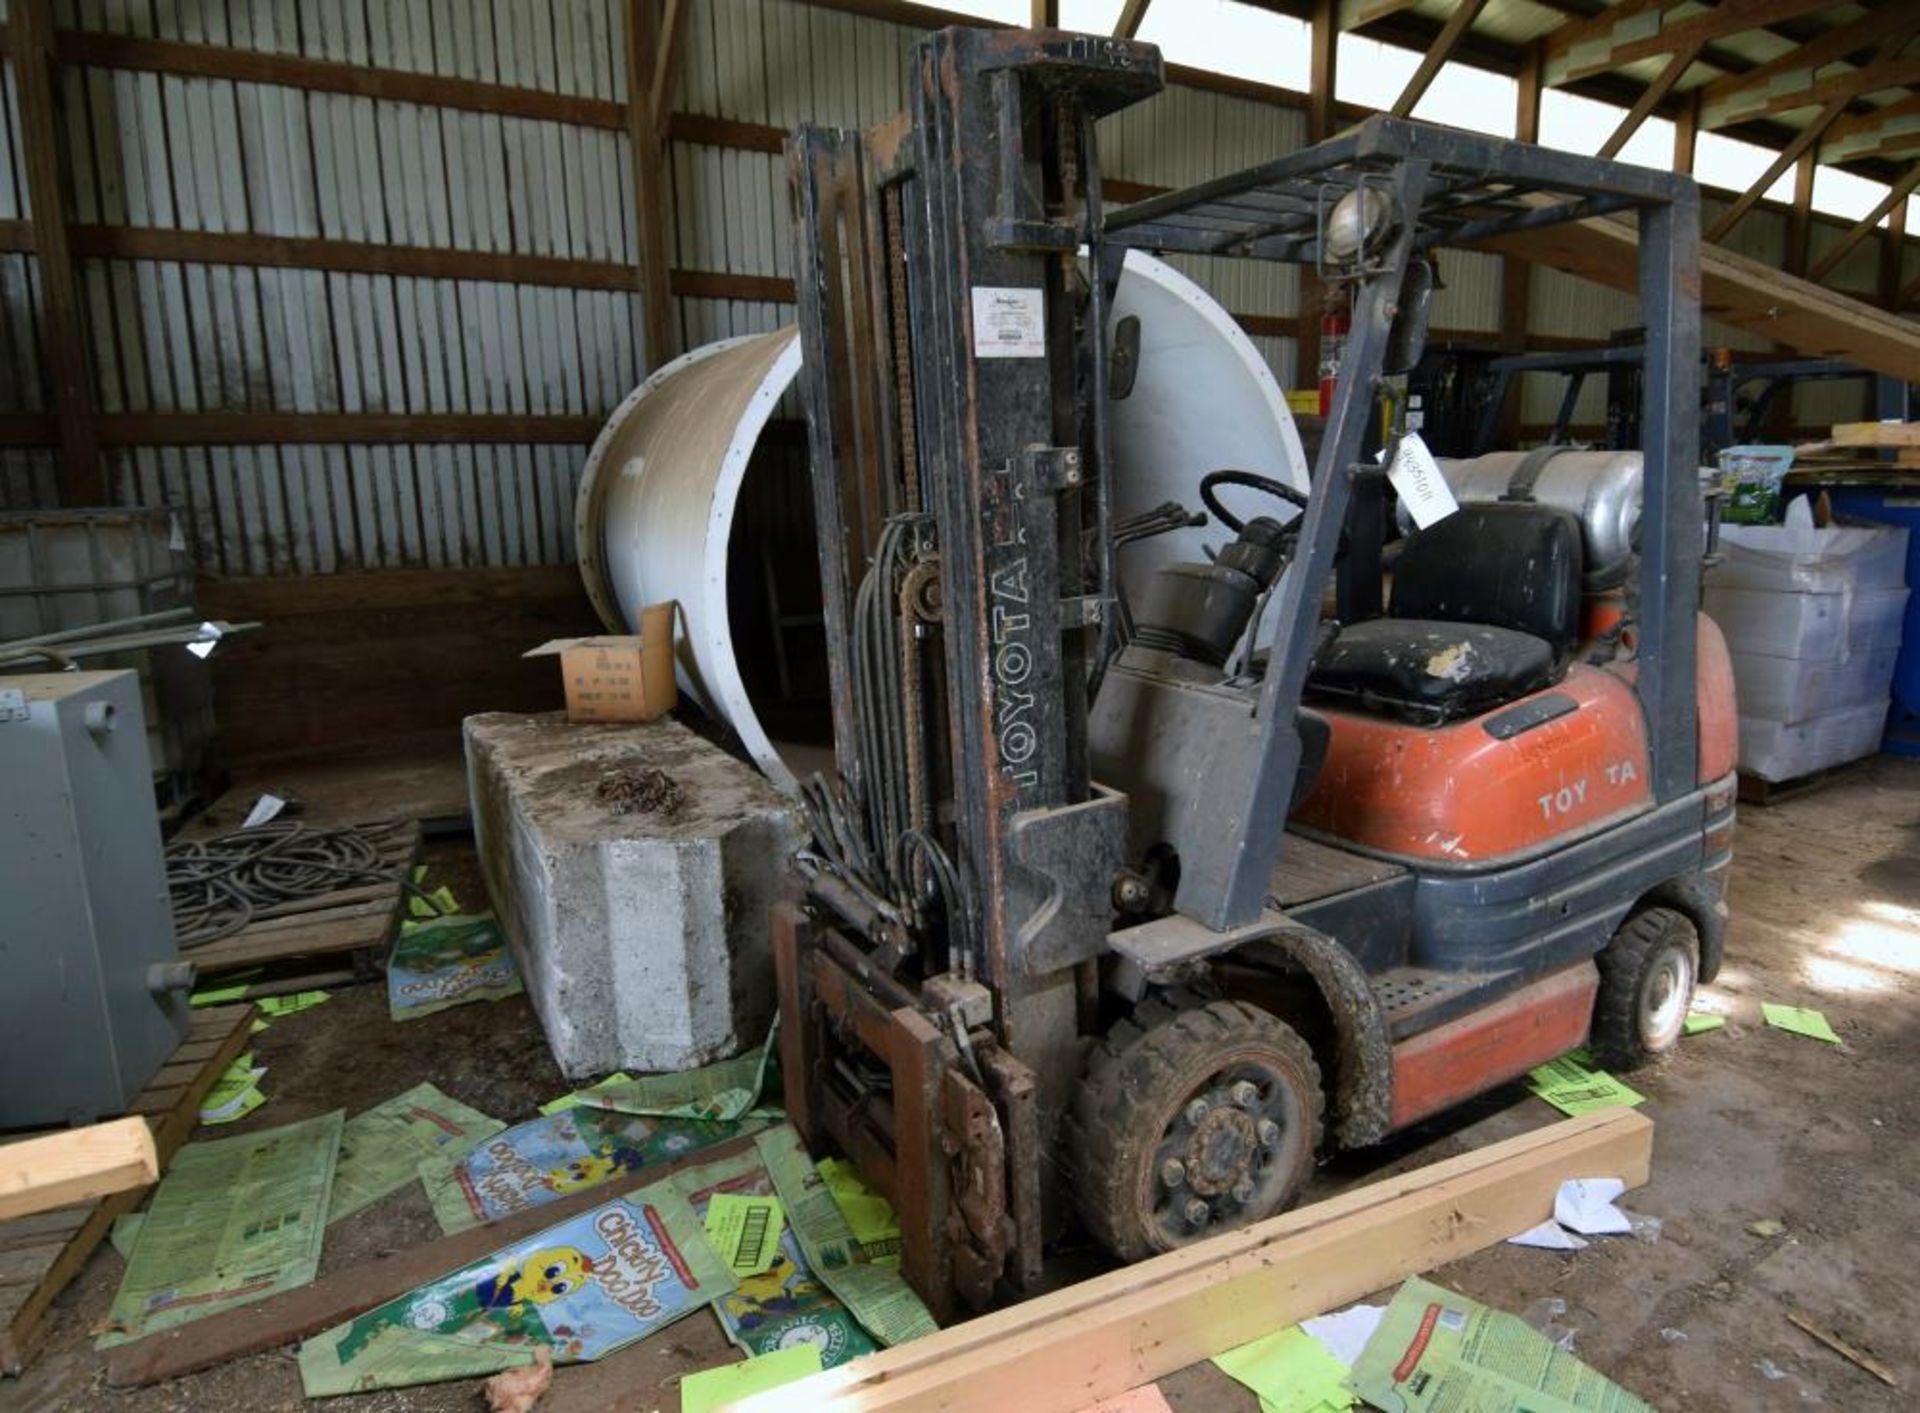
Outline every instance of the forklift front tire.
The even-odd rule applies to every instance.
[[[1595,959],[1601,976],[1589,1044],[1598,1064],[1611,1069],[1632,1070],[1674,1047],[1682,1033],[1693,997],[1699,965],[1699,937],[1692,921],[1676,910],[1652,906],[1630,915]]]
[[[1093,1236],[1120,1260],[1134,1261],[1278,1212],[1296,1197],[1313,1168],[1323,1103],[1319,1070],[1307,1044],[1288,1026],[1258,1007],[1230,1000],[1178,1008],[1152,999],[1112,1030],[1095,1052],[1077,1094],[1067,1129],[1081,1217]]]

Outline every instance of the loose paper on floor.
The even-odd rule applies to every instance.
[[[437,1381],[524,1366],[536,1345],[549,1345],[555,1364],[592,1360],[652,1333],[731,1290],[732,1279],[702,1237],[697,1219],[671,1184],[659,1183],[618,1198],[526,1238],[309,1340],[302,1347],[299,1360],[305,1393],[311,1397]]]
[[[1841,1039],[1832,1029],[1824,1013],[1815,1009],[1768,1002],[1762,1004],[1763,1017],[1769,1026],[1806,1037],[1832,1044],[1841,1044]]]
[[[1645,1098],[1607,1072],[1589,1068],[1575,1053],[1534,1069],[1528,1079],[1534,1093],[1571,1117],[1616,1107],[1638,1106]]]
[[[715,1312],[730,1340],[752,1355],[801,1344],[816,1348],[823,1367],[833,1367],[878,1348],[856,1319],[811,1270],[791,1224],[781,1234],[772,1263],[761,1274],[737,1278],[736,1288],[716,1302]],[[773,1181],[758,1152],[749,1152],[687,1169],[673,1179],[692,1209],[705,1220],[712,1216],[713,1204],[726,1196],[751,1199],[773,1196]]]
[[[247,1116],[264,1104],[266,1097],[258,1088],[258,1082],[267,1072],[266,1067],[254,1065],[252,1053],[238,1056],[215,1082],[203,1099],[198,1115],[199,1122],[204,1125],[217,1126],[237,1121]]]
[[[390,1017],[396,1021],[416,1019],[464,1002],[501,999],[522,992],[522,982],[492,914],[451,916],[402,927],[389,961],[388,980]]]
[[[753,1130],[759,1121],[719,1124],[651,1120],[638,1116],[580,1107],[532,1120],[487,1137],[462,1156],[429,1156],[417,1168],[442,1229],[452,1233],[604,1183],[640,1169]]]
[[[1214,1356],[1212,1363],[1259,1396],[1263,1413],[1328,1413],[1353,1407],[1353,1397],[1344,1386],[1349,1367],[1331,1355],[1320,1342],[1295,1325]]]
[[[1490,1309],[1416,1277],[1401,1287],[1352,1372],[1349,1386],[1366,1403],[1390,1413],[1620,1413],[1654,1413],[1650,1405],[1617,1386],[1511,1314]]]
[[[450,1098],[431,1083],[422,1083],[352,1118],[345,1124],[328,1220],[329,1224],[351,1215],[417,1179],[421,1163],[436,1156],[451,1160],[465,1156],[479,1141],[505,1130],[506,1124]]]
[[[885,1198],[866,1184],[852,1164],[843,1160],[829,1158],[819,1161],[817,1167],[860,1246],[862,1254],[869,1262],[898,1269],[900,1263],[901,1235],[897,1214]]]
[[[866,1260],[832,1193],[806,1153],[793,1127],[783,1124],[757,1137],[756,1144],[808,1265],[879,1343],[891,1346],[938,1330],[929,1312],[896,1270]]]
[[[1696,1012],[1688,1015],[1683,1024],[1684,1034],[1690,1036],[1725,1028],[1727,1018],[1723,1016]]]
[[[817,1348],[802,1344],[781,1349],[737,1363],[695,1372],[683,1378],[680,1385],[681,1413],[708,1413],[754,1395],[769,1391],[821,1371],[821,1362]]]
[[[687,1071],[634,1078],[613,1077],[575,1095],[580,1105],[643,1115],[725,1122],[743,1117],[754,1108],[764,1087],[775,1035],[770,1031],[766,1043],[737,1057]]]
[[[305,1284],[316,1275],[344,1117],[339,1110],[321,1117],[246,1135],[186,1145],[175,1156],[137,1232],[100,1347],[110,1346]]]

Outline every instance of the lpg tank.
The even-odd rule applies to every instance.
[[[1636,539],[1642,499],[1643,457],[1639,451],[1575,450],[1558,450],[1538,466],[1531,493],[1533,502],[1572,513],[1582,524],[1586,569],[1586,588],[1589,594],[1617,587],[1626,580]],[[1491,502],[1506,498],[1532,452],[1499,451],[1468,459],[1443,459],[1438,463],[1457,500],[1464,502]],[[1403,506],[1400,512],[1402,533],[1412,529]]]

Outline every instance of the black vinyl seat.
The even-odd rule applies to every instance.
[[[1389,617],[1345,627],[1317,661],[1307,687],[1310,694],[1392,714],[1423,724],[1439,724],[1486,711],[1556,683],[1563,677],[1577,642],[1583,568],[1580,528],[1572,515],[1536,504],[1465,505],[1448,518],[1408,539],[1395,571]]]

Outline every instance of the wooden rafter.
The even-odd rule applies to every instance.
[[[1338,26],[1341,31],[1355,30],[1412,9],[1417,5],[1418,0],[1340,0],[1338,7]]]
[[[1776,88],[1758,96],[1753,106],[1711,116],[1703,111],[1702,128],[1712,129],[1838,100],[1847,105],[1862,95],[1886,89],[1905,88],[1920,82],[1920,57],[1879,59],[1865,66],[1819,78],[1809,74],[1807,84],[1786,88]]]
[[[1597,155],[1603,158],[1611,158],[1618,154],[1646,120],[1666,98],[1678,80],[1695,63],[1705,40],[1695,39],[1686,42],[1677,49],[1655,79],[1646,86],[1632,107],[1598,150]]]
[[[1029,28],[1046,29],[1057,28],[1060,24],[1058,0],[1031,0],[1029,14]]]
[[[1844,111],[1849,99],[1842,97],[1831,100],[1818,116],[1797,134],[1777,155],[1765,172],[1738,197],[1704,233],[1704,239],[1710,243],[1719,241],[1764,195],[1783,174],[1813,148],[1826,128]]]
[[[1904,207],[1907,198],[1920,183],[1920,162],[1910,166],[1902,178],[1890,188],[1886,196],[1865,216],[1851,227],[1807,272],[1807,278],[1818,282],[1828,273],[1861,241],[1867,237],[1896,206]]]
[[[1485,0],[1458,0],[1444,26],[1422,58],[1419,65],[1392,106],[1391,112],[1396,118],[1409,116],[1449,58],[1484,6]]]
[[[1913,94],[1864,114],[1850,114],[1836,121],[1829,129],[1821,148],[1821,161],[1830,164],[1870,157],[1897,155],[1920,150],[1920,94]]]
[[[1116,37],[1131,39],[1137,37],[1151,0],[1126,0],[1115,25],[1114,33]]]
[[[1854,22],[1837,26],[1775,58],[1741,73],[1727,75],[1702,86],[1699,90],[1703,117],[1711,127],[1722,110],[1737,106],[1735,101],[1749,94],[1764,94],[1775,80],[1799,70],[1811,70],[1852,57],[1894,35],[1911,32],[1916,21],[1901,7],[1888,5]],[[1740,120],[1738,111],[1720,122]]]
[[[1707,12],[1682,18],[1672,18],[1682,0],[1663,0],[1659,4],[1625,13],[1626,6],[1611,7],[1588,21],[1561,26],[1547,37],[1547,81],[1553,85],[1570,82],[1641,60],[1675,52],[1687,44],[1704,45],[1740,32],[1769,25],[1829,7],[1832,0],[1726,0]]]

